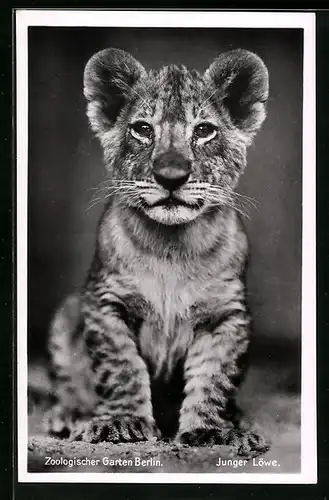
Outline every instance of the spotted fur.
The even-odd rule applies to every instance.
[[[154,417],[156,395],[151,392],[160,379],[169,384],[180,365],[184,386],[176,439],[194,445],[218,443],[233,444],[239,453],[253,454],[265,451],[269,445],[256,434],[240,430],[234,399],[244,373],[250,325],[244,277],[247,255],[247,240],[238,215],[240,199],[235,190],[239,177],[246,166],[246,150],[265,118],[265,104],[268,94],[268,77],[266,67],[258,56],[242,49],[220,55],[203,75],[179,66],[169,66],[148,72],[130,55],[118,49],[108,49],[94,55],[85,68],[84,91],[88,104],[87,112],[92,129],[102,144],[109,180],[100,187],[107,202],[99,226],[95,257],[84,287],[79,296],[69,297],[55,316],[51,330],[50,341],[54,390],[57,402],[49,418],[49,432],[79,440],[121,442],[156,438],[161,435]],[[164,183],[178,181],[182,183],[173,190]]]

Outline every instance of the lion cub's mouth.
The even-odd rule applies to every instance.
[[[184,199],[182,194],[169,193],[156,200],[149,196],[147,200],[143,195],[143,202],[141,207],[147,216],[161,224],[170,225],[177,225],[190,222],[196,219],[204,210],[206,206],[206,202],[198,196],[193,199]]]
[[[193,209],[199,209],[203,206],[204,202],[204,201],[200,199],[194,202],[190,203],[189,203],[178,197],[173,195],[171,195],[158,201],[148,207],[152,208],[159,207],[170,209],[171,208],[182,207],[180,206],[185,207]]]

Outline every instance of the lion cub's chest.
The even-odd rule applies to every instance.
[[[163,322],[164,332],[165,335],[170,335],[170,328],[176,320],[188,320],[190,309],[193,304],[204,297],[206,285],[206,281],[190,266],[152,259],[146,262],[140,262],[140,265],[136,266],[134,276],[137,290],[150,306],[149,316],[156,317]]]
[[[148,305],[146,316],[140,330],[139,339],[141,352],[159,371],[164,364],[169,372],[170,372],[179,358],[183,356],[192,340],[193,333],[190,321],[191,306],[204,298],[207,286],[206,280],[203,276],[190,266],[152,259],[147,262],[140,261],[134,270],[134,279],[136,288]]]

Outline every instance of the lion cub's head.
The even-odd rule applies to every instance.
[[[170,66],[148,72],[129,54],[119,49],[106,49],[94,55],[86,65],[84,77],[84,92],[88,102],[88,115],[92,129],[99,138],[103,146],[106,165],[111,174],[112,184],[111,191],[120,201],[160,223],[170,225],[188,223],[212,208],[233,204],[233,193],[239,177],[246,164],[246,149],[265,118],[265,105],[268,95],[268,72],[262,60],[253,53],[240,49],[225,53],[216,58],[203,75],[180,66]]]

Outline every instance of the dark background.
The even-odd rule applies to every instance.
[[[302,29],[180,29],[118,28],[53,28],[29,27],[29,325],[30,355],[43,353],[51,315],[64,296],[81,285],[85,277],[93,252],[96,223],[102,209],[100,204],[87,212],[93,193],[90,189],[98,185],[105,177],[101,149],[88,127],[82,90],[83,67],[94,52],[109,46],[122,48],[132,53],[147,69],[173,63],[181,64],[204,71],[217,54],[223,51],[240,47],[253,51],[262,57],[270,71],[270,98],[268,104],[268,116],[248,154],[248,167],[240,182],[240,192],[257,200],[257,208],[248,209],[251,219],[245,219],[250,242],[251,257],[248,279],[250,297],[249,301],[254,319],[255,351],[266,357],[276,356],[285,360],[294,367],[294,379],[298,379],[299,352],[301,325],[301,206],[302,141]]]

